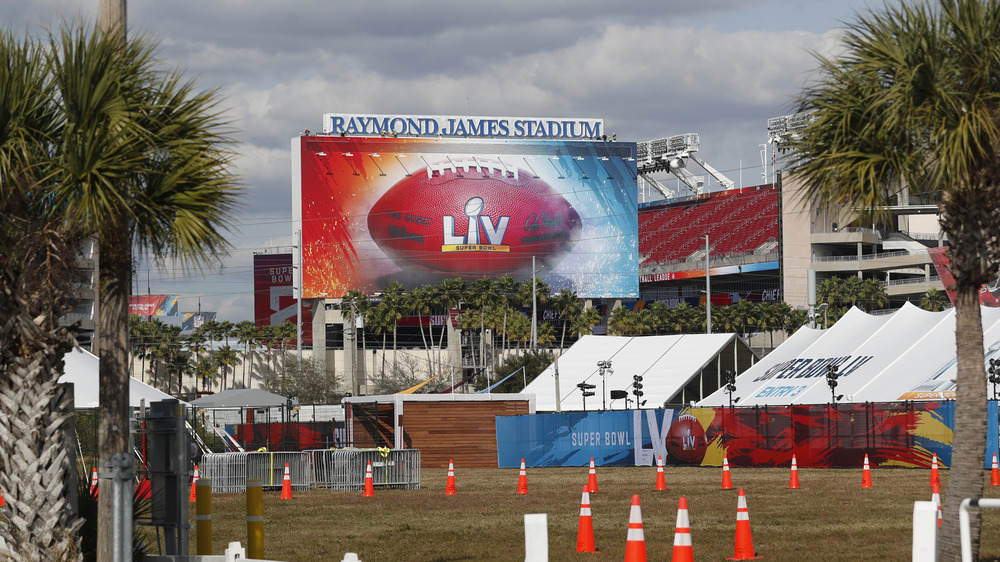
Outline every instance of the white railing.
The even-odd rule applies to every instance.
[[[861,256],[854,255],[848,256],[817,256],[813,257],[813,261],[818,262],[835,262],[864,261],[900,257],[926,255],[928,252],[924,250],[909,252],[911,251],[897,251],[869,254],[865,254]]]

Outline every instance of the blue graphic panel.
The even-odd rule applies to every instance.
[[[1000,442],[998,442],[998,436],[1000,436],[1000,424],[998,418],[998,401],[988,401],[987,424],[987,433],[986,450],[984,462],[984,468],[988,469],[992,469],[992,463],[993,455],[996,454],[1000,457]],[[951,427],[955,427],[952,423]]]
[[[496,417],[496,427],[499,468],[517,468],[523,458],[527,466],[587,466],[592,456],[597,466],[620,466],[651,465],[657,454],[666,457],[665,440],[673,415],[673,410],[652,410],[626,411],[580,412],[504,417]]]

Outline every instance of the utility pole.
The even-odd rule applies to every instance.
[[[537,294],[535,263],[535,256],[532,256],[532,310],[531,333],[531,346],[533,351],[537,349]]]
[[[712,334],[711,311],[711,292],[710,269],[710,254],[709,237],[706,233],[705,238],[705,248],[706,252],[705,257],[706,287],[706,334]]]

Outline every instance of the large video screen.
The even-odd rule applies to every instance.
[[[517,280],[529,279],[533,271],[555,291],[568,288],[584,298],[638,296],[638,232],[635,143],[548,140],[303,136],[292,139],[293,211],[296,228],[301,224],[303,293],[306,298],[339,297],[352,288],[374,294],[396,280],[408,288],[437,283],[448,277],[476,278],[509,275]]]

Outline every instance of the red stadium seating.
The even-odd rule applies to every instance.
[[[772,185],[713,193],[695,200],[641,209],[639,213],[639,252],[643,259],[641,265],[672,262],[685,259],[704,249],[706,233],[709,237],[713,256],[742,254],[754,251],[778,236],[778,192]]]

